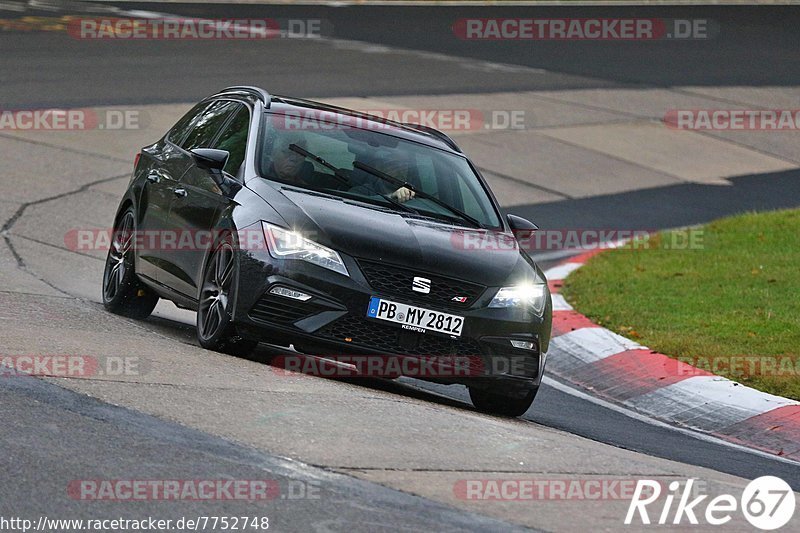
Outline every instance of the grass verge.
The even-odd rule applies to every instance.
[[[719,220],[699,229],[664,232],[628,247],[599,254],[567,278],[561,292],[576,309],[605,327],[670,356],[769,393],[800,400],[800,209],[761,213],[751,213]]]

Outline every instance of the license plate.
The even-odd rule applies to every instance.
[[[424,333],[430,331],[456,336],[460,336],[465,318],[462,317],[378,298],[372,296],[367,311],[367,317],[400,324],[403,329]]]

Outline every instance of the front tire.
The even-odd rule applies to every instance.
[[[506,393],[500,393],[495,390],[480,388],[468,387],[471,401],[476,408],[480,411],[501,416],[518,417],[527,412],[534,400],[538,392],[538,387],[530,389],[522,396],[513,396]]]
[[[240,338],[231,320],[232,290],[235,285],[234,281],[238,278],[237,257],[232,237],[228,235],[216,244],[205,267],[198,297],[197,328],[197,340],[203,348],[237,356],[248,356],[256,348],[258,341]]]
[[[104,274],[102,290],[103,304],[106,310],[119,315],[140,320],[147,318],[152,312],[160,298],[143,284],[135,274],[134,242],[135,236],[135,219],[133,207],[129,207],[120,218],[116,226],[104,269]]]

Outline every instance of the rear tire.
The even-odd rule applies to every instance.
[[[116,225],[105,265],[102,290],[103,304],[106,310],[119,315],[139,320],[147,318],[152,312],[160,298],[141,282],[136,275],[134,255],[135,219],[133,207],[129,207],[123,214]]]
[[[480,411],[501,416],[518,417],[524,414],[531,406],[538,392],[538,386],[527,391],[525,395],[521,397],[517,396],[511,396],[488,389],[468,387],[471,400],[474,406]]]
[[[227,235],[216,244],[204,269],[198,300],[197,325],[197,340],[203,348],[236,356],[244,357],[250,355],[258,345],[258,341],[241,338],[231,320],[232,290],[238,277],[237,258],[232,236]]]

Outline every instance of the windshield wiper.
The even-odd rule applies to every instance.
[[[401,180],[363,163],[356,161],[353,164],[354,167],[373,175],[398,187],[404,187],[415,193],[416,196],[423,199],[427,199],[456,215],[461,219],[469,223],[477,228],[485,227],[476,219],[465,213],[459,209],[452,206],[434,196],[424,192],[418,189],[408,182]]]
[[[334,176],[342,182],[348,185],[350,184],[350,180],[342,171],[343,169],[336,167],[319,156],[308,151],[296,144],[290,144],[289,149],[304,156],[305,157],[316,162],[332,171]]]
[[[389,195],[381,194],[380,196],[388,202],[393,205],[401,209],[415,214],[420,215],[419,211],[404,204],[393,198]]]

